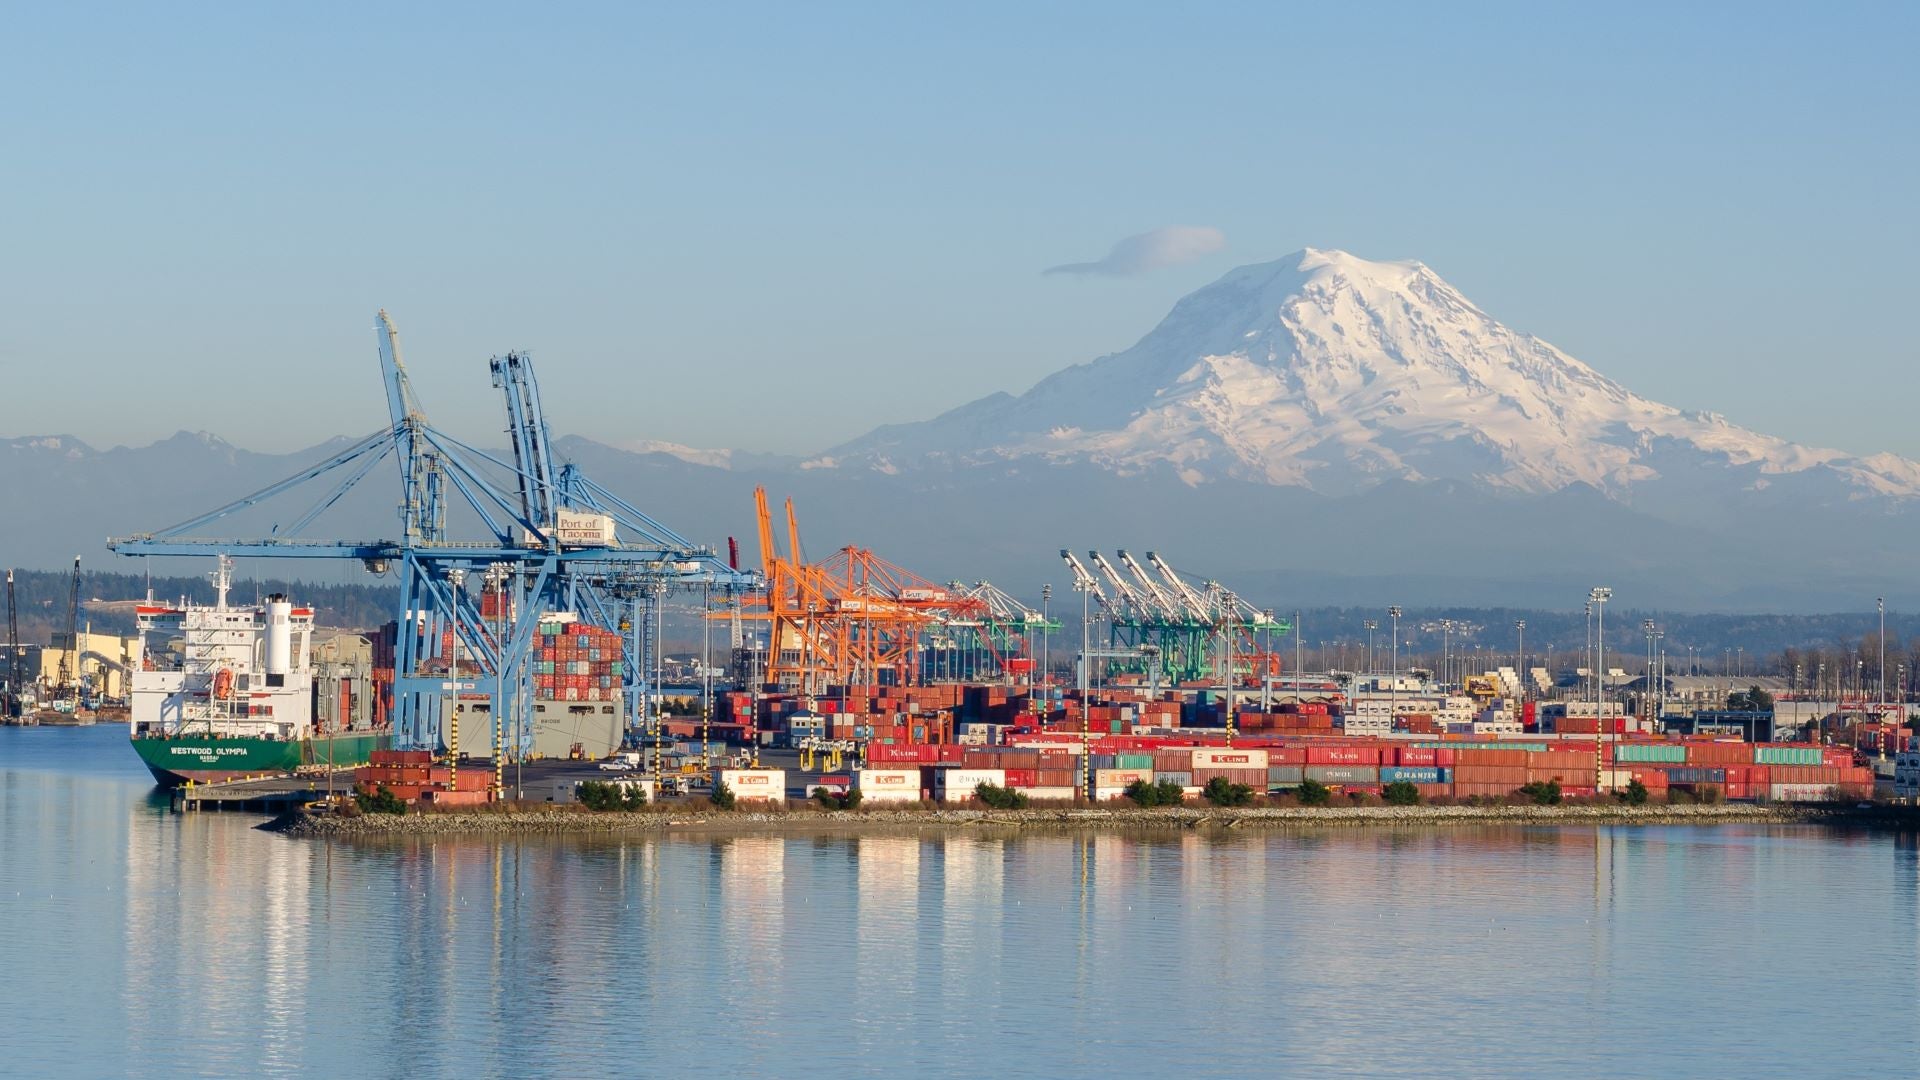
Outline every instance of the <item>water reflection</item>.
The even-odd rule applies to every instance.
[[[259,833],[245,817],[170,815],[151,806],[137,776],[0,768],[0,1013],[10,1017],[9,1072],[21,1075],[582,1075],[623,1071],[955,1075],[1288,1074],[1452,1071],[1475,1075],[1709,1074],[1806,1075],[1910,1072],[1920,953],[1920,839],[1912,834],[1837,833],[1807,828],[1333,831],[1279,835],[1210,832],[421,839],[381,844],[315,844]]]

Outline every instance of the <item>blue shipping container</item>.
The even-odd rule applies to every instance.
[[[1419,784],[1451,783],[1450,769],[1441,767],[1382,767],[1378,770],[1381,783],[1405,782]]]

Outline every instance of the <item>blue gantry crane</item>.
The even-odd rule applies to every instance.
[[[556,466],[531,360],[521,352],[491,359],[492,383],[505,397],[511,461],[463,442],[429,424],[412,387],[392,320],[381,310],[374,325],[392,424],[295,475],[167,529],[110,540],[110,549],[127,556],[218,556],[290,559],[357,560],[375,574],[394,574],[399,582],[392,717],[395,746],[446,750],[459,714],[446,708],[450,695],[486,701],[495,751],[531,745],[532,645],[542,619],[556,612],[623,629],[622,697],[630,730],[647,717],[655,686],[663,600],[675,590],[700,589],[732,596],[764,587],[757,574],[739,571],[567,464]],[[314,539],[306,532],[389,456],[396,460],[401,481],[397,538],[369,540]],[[295,492],[319,493],[305,508],[252,539],[203,535],[216,522],[255,508],[290,506]],[[462,536],[448,522],[450,509],[461,519]]]

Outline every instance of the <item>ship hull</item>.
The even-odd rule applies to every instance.
[[[188,782],[213,783],[253,776],[289,774],[304,766],[350,767],[367,763],[372,751],[389,748],[390,734],[383,732],[356,732],[296,742],[243,737],[178,736],[174,737],[134,738],[132,745],[159,784],[174,787]]]

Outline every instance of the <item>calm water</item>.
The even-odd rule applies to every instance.
[[[417,841],[391,847],[296,841],[252,830],[257,817],[168,814],[116,728],[0,730],[0,1074],[24,1076],[210,1075],[458,1076],[883,1075],[896,1077],[1414,1075],[1529,1076],[1907,1076],[1920,1074],[1920,864],[1913,839],[1787,828],[1423,831],[1347,835],[745,838],[712,840]]]

